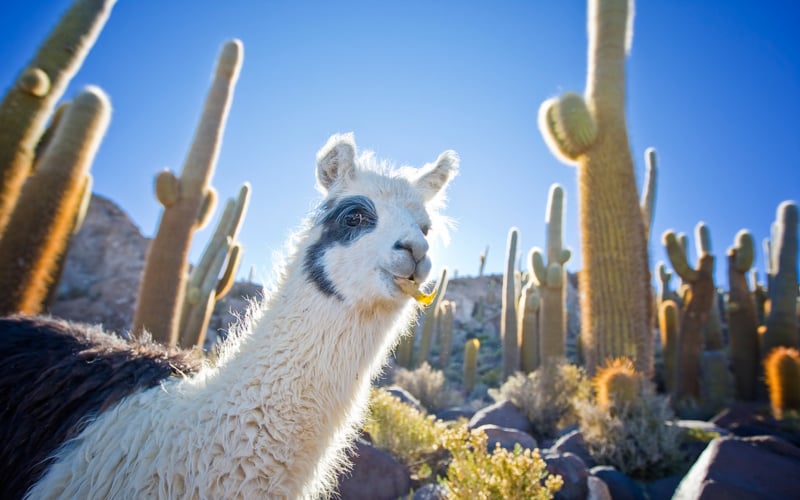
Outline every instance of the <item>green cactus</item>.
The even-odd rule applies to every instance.
[[[480,345],[480,341],[476,338],[472,338],[466,342],[465,346],[463,368],[463,388],[468,393],[474,388],[477,377],[477,372],[478,356]]]
[[[652,224],[654,216],[656,193],[657,167],[656,150],[651,147],[646,149],[645,154],[646,172],[640,204],[645,228],[645,237],[649,242]]]
[[[676,305],[678,304],[680,299],[677,294],[672,288],[670,283],[673,276],[672,272],[668,270],[664,262],[660,261],[657,265],[657,272],[660,284],[659,293],[657,299],[658,307],[666,301],[669,300],[675,301]]]
[[[4,292],[0,301],[0,313],[5,315],[17,312],[32,314],[41,312],[58,270],[58,264],[81,217],[80,212],[85,202],[87,186],[90,186],[89,169],[109,122],[111,107],[105,94],[97,87],[87,87],[69,105],[49,145],[38,163],[38,168],[22,189],[15,209],[8,221],[5,232],[0,240],[0,279]]]
[[[677,345],[676,376],[673,387],[673,404],[679,407],[700,402],[700,361],[705,343],[704,331],[716,294],[713,278],[714,258],[710,253],[708,231],[702,221],[696,228],[699,262],[696,268],[690,267],[684,249],[673,231],[664,232],[663,241],[670,261],[675,271],[689,287],[682,311]]]
[[[798,347],[798,326],[797,311],[798,289],[798,207],[793,201],[784,201],[777,209],[776,220],[773,225],[769,259],[769,276],[768,293],[770,305],[765,324],[766,328],[764,335],[764,354],[779,346]]]
[[[408,330],[400,339],[395,349],[395,361],[398,366],[408,369],[412,369],[412,360],[415,337],[415,331],[413,326],[409,326]]]
[[[23,184],[28,177],[35,162],[36,149],[51,113],[96,40],[104,25],[116,0],[76,0],[51,32],[34,57],[18,77],[16,83],[8,92],[0,105],[0,235],[4,231],[21,191]]]
[[[752,235],[746,230],[741,230],[736,235],[734,245],[727,251],[729,292],[726,306],[728,317],[728,333],[732,368],[734,376],[735,392],[736,399],[743,401],[752,401],[756,399],[760,366],[758,329],[756,306],[747,281],[747,275],[753,265],[755,248]]]
[[[430,305],[426,309],[424,314],[418,354],[415,363],[417,367],[429,361],[431,349],[433,343],[436,323],[438,318],[439,306],[446,292],[448,281],[448,273],[446,268],[443,268],[440,278],[437,284],[436,295]]]
[[[193,143],[179,178],[167,172],[160,173],[156,181],[156,193],[164,207],[157,233],[151,243],[140,288],[134,319],[133,332],[149,331],[155,340],[173,345],[178,342],[181,310],[184,299],[188,267],[187,257],[193,233],[205,223],[211,214],[215,198],[214,192],[209,185],[217,159],[224,127],[241,63],[243,50],[240,40],[231,40],[224,45],[218,60],[215,75]]]
[[[700,410],[705,417],[709,418],[725,407],[730,404],[733,394],[733,379],[728,366],[728,357],[724,350],[707,350],[701,354],[701,400]]]
[[[508,237],[506,260],[506,269],[503,276],[502,293],[501,320],[502,353],[503,375],[503,381],[520,369],[520,359],[517,323],[515,280],[515,264],[517,251],[518,233],[517,228],[511,228]]]
[[[235,242],[246,211],[250,194],[250,185],[246,182],[240,189],[237,199],[229,199],[214,232],[197,265],[190,274],[182,308],[179,345],[186,347],[193,345],[202,347],[210,318],[216,302],[226,295],[234,283],[236,271],[241,258],[241,245]],[[222,277],[217,279],[223,268],[226,263]]]
[[[797,349],[780,346],[771,351],[765,359],[766,380],[769,390],[769,397],[774,417],[780,420],[784,418],[785,413],[789,410],[800,411],[800,353]]]
[[[629,0],[590,0],[588,18],[588,70],[585,98],[573,93],[545,101],[540,108],[539,127],[552,152],[565,162],[577,165],[583,264],[581,288],[583,296],[581,304],[583,350],[587,370],[591,375],[608,358],[624,356],[634,359],[641,353],[641,364],[651,365],[652,352],[650,283],[645,218],[640,204],[625,120],[625,69],[626,41],[630,34]]]
[[[677,354],[677,343],[679,328],[679,314],[676,302],[668,299],[662,302],[659,309],[659,328],[663,355],[664,373],[663,377],[665,390],[668,394],[672,391],[676,375],[675,371]]]
[[[540,365],[540,334],[539,313],[541,302],[541,295],[539,289],[534,281],[530,280],[522,290],[518,309],[519,313],[518,324],[518,337],[520,341],[520,370],[524,373],[530,373],[536,370]],[[529,260],[532,270],[533,249],[529,255]]]
[[[454,316],[456,309],[456,303],[453,301],[442,301],[439,307],[438,322],[437,327],[440,350],[439,359],[439,365],[442,370],[446,369],[450,361],[450,357],[452,349],[453,331]]]
[[[721,290],[715,290],[714,299],[709,313],[709,317],[704,329],[705,349],[710,351],[722,349],[724,348],[723,330],[722,326],[723,318],[722,319],[723,311],[720,304],[725,302]]]
[[[484,252],[480,255],[480,263],[478,277],[484,276],[483,275],[484,271],[486,262],[488,255],[489,248],[488,244],[485,248]]]
[[[592,381],[594,386],[598,405],[603,411],[608,411],[613,408],[619,410],[625,407],[630,407],[635,401],[639,399],[642,388],[643,378],[635,369],[633,364],[628,358],[619,358],[612,360],[608,360],[604,366],[600,368]]]
[[[570,250],[564,248],[562,240],[564,192],[560,185],[554,184],[550,189],[546,219],[547,231],[547,262],[546,264],[540,250],[534,248],[531,254],[531,265],[541,294],[539,313],[540,362],[545,364],[550,358],[559,359],[566,356],[566,289],[565,285],[566,275],[564,265],[571,256]]]

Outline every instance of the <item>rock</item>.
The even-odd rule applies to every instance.
[[[589,492],[587,481],[589,474],[583,461],[576,455],[568,452],[564,453],[558,453],[548,452],[541,457],[546,461],[548,473],[560,475],[564,479],[564,484],[561,490],[555,494],[555,499],[562,500],[582,500],[586,499]]]
[[[447,500],[447,490],[442,486],[438,484],[428,484],[415,491],[412,500]]]
[[[487,424],[491,424],[506,428],[515,429],[530,434],[532,430],[531,424],[527,417],[512,403],[508,401],[502,401],[488,406],[476,412],[470,420],[468,426],[471,430]]]
[[[625,474],[610,466],[595,466],[590,469],[590,474],[603,480],[607,486],[614,500],[646,500],[644,493],[639,485]]]
[[[771,436],[761,436],[753,438],[744,438],[729,436],[715,439],[711,442],[679,484],[674,496],[677,499],[712,499],[735,498],[739,499],[760,498],[797,498],[800,486],[800,449],[784,440]]]
[[[588,493],[586,499],[589,500],[613,500],[608,487],[603,480],[595,476],[587,476],[587,485]]]
[[[552,445],[549,450],[555,453],[572,453],[578,456],[585,463],[588,468],[597,465],[588,450],[582,434],[579,430],[573,430],[557,439]]]
[[[513,451],[517,443],[524,449],[536,449],[538,446],[536,440],[531,435],[515,429],[501,427],[491,424],[486,424],[476,428],[478,430],[484,431],[488,438],[487,449],[490,453],[495,449],[498,444],[509,451]]]
[[[683,478],[683,475],[675,475],[655,480],[647,483],[645,488],[648,500],[668,500],[672,499],[676,489]]]
[[[436,412],[435,415],[438,419],[445,421],[457,421],[462,418],[470,419],[476,412],[476,410],[470,407],[461,406],[459,407],[447,408]]]
[[[340,474],[339,482],[335,496],[339,496],[343,500],[392,500],[408,494],[411,488],[411,480],[407,468],[387,453],[374,447],[363,440],[359,439],[352,454],[353,466],[350,471]]]
[[[771,435],[785,440],[796,446],[800,446],[800,433],[788,431],[781,423],[772,417],[764,403],[748,402],[736,402],[728,408],[722,411],[710,420],[715,424],[728,430],[734,435],[742,437],[749,437],[765,435]]]
[[[403,388],[394,384],[393,386],[387,387],[386,391],[397,398],[402,402],[412,407],[421,413],[426,414],[427,410],[422,406],[418,399],[409,392]]]

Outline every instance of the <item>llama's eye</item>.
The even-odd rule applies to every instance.
[[[357,227],[366,223],[367,219],[365,215],[360,211],[354,211],[344,216],[344,223],[349,227]]]

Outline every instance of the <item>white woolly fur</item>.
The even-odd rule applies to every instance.
[[[324,255],[325,269],[341,297],[324,294],[310,281],[303,267],[303,257],[322,232],[311,220],[301,232],[274,289],[250,315],[253,319],[227,341],[218,363],[187,379],[172,379],[155,388],[129,396],[112,409],[100,415],[73,440],[59,450],[56,461],[28,493],[28,498],[195,498],[199,499],[310,498],[329,496],[338,471],[346,465],[345,450],[352,442],[366,410],[370,382],[385,363],[388,353],[413,316],[415,305],[391,280],[391,270],[407,266],[408,255],[394,246],[397,240],[412,240],[428,249],[419,229],[438,217],[432,208],[457,170],[458,157],[452,152],[443,153],[436,162],[419,169],[391,172],[378,165],[370,154],[357,156],[352,135],[334,135],[318,155],[317,179],[327,200],[355,194],[366,196],[374,202],[378,213],[378,226],[347,247],[332,246]]]

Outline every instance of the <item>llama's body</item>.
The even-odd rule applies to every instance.
[[[27,494],[32,498],[178,498],[283,498],[310,497],[328,493],[348,446],[363,417],[370,381],[381,367],[392,345],[410,320],[415,306],[397,283],[424,280],[430,269],[425,234],[431,224],[430,203],[455,173],[457,160],[453,153],[442,154],[435,164],[402,175],[360,165],[374,161],[369,156],[357,158],[351,136],[334,136],[318,155],[317,181],[326,196],[320,208],[301,234],[275,289],[267,297],[251,327],[233,337],[217,365],[185,378],[168,377],[158,386],[131,394],[93,420],[71,441],[59,448],[55,460]]]

